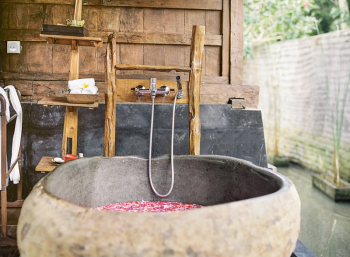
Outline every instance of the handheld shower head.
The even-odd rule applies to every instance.
[[[178,89],[177,94],[177,98],[181,99],[181,97],[182,99],[185,95],[182,89],[182,85],[180,81],[180,76],[177,76],[176,79]]]

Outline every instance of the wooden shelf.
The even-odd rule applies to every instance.
[[[190,67],[172,66],[161,66],[143,65],[138,65],[122,64],[118,64],[114,67],[118,70],[139,70],[154,71],[165,72],[169,72],[174,70],[178,72],[190,72],[191,70],[191,68]]]
[[[71,45],[72,45],[74,41],[76,42],[76,46],[83,46],[98,47],[102,47],[104,41],[100,38],[92,37],[84,37],[72,36],[56,35],[44,34],[40,34],[40,37],[42,37],[46,39],[49,44]]]
[[[61,164],[57,164],[52,161],[55,157],[49,157],[45,156],[43,157],[42,157],[39,163],[35,168],[35,172],[36,171],[43,173],[46,173],[51,171],[59,165]]]
[[[92,104],[79,104],[69,103],[66,97],[45,97],[38,101],[38,104],[43,105],[48,107],[57,105],[58,106],[65,106],[80,107],[89,108],[91,109],[96,108],[98,107],[98,103],[97,101]]]

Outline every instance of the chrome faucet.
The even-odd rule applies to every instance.
[[[155,78],[150,78],[150,85],[149,89],[145,89],[145,87],[141,85],[137,86],[134,90],[135,94],[140,97],[141,96],[148,94],[150,94],[152,99],[154,99],[156,95],[161,95],[164,97],[169,95],[170,91],[170,89],[166,86],[161,86],[158,90],[156,87],[156,83],[157,79]]]
[[[150,78],[150,85],[149,89],[145,89],[145,87],[141,85],[139,85],[131,90],[135,92],[136,96],[140,97],[147,94],[150,94],[152,99],[154,99],[156,95],[162,95],[163,97],[167,96],[171,93],[169,92],[174,92],[174,88],[170,90],[167,86],[161,86],[158,90],[156,87],[157,78]],[[180,81],[180,76],[177,76],[176,79],[177,84],[177,88],[178,88],[176,97],[180,99],[184,97],[185,95],[184,91],[183,91],[181,82]]]

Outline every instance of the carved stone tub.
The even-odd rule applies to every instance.
[[[130,213],[93,210],[93,208],[111,203],[138,200],[160,200],[151,190],[148,180],[148,160],[143,158],[130,156],[109,158],[99,157],[86,158],[70,161],[58,167],[44,178],[38,182],[23,204],[18,226],[18,246],[22,257],[53,256],[206,256],[247,256],[290,257],[295,247],[299,232],[300,222],[300,200],[293,183],[283,176],[245,161],[229,157],[219,156],[175,156],[175,183],[173,191],[170,196],[162,200],[201,204],[207,207],[182,212],[164,213]],[[170,184],[170,160],[167,155],[154,159],[152,168],[155,186],[160,193],[167,191]]]

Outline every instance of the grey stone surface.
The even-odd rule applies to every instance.
[[[250,161],[262,167],[267,167],[266,152],[264,142],[263,126],[260,111],[254,110],[231,110],[230,105],[216,104],[201,105],[201,122],[202,126],[201,155],[223,155],[235,157]],[[35,184],[45,175],[34,171],[42,156],[60,156],[65,107],[54,106],[49,108],[40,105],[22,103],[24,116],[22,142],[23,192],[26,197]],[[149,136],[151,112],[151,106],[147,104],[117,104],[116,156],[134,155],[148,157]],[[78,135],[78,152],[82,152],[86,156],[103,156],[104,128],[104,107],[102,103],[97,109],[91,110],[84,108],[79,108]],[[153,157],[170,154],[171,126],[172,104],[156,104],[155,109],[153,151]],[[189,151],[188,120],[188,105],[176,105],[174,155],[186,155]],[[16,190],[10,186],[10,199],[14,200]]]
[[[43,179],[39,181],[24,203],[18,226],[18,246],[22,257],[41,256],[201,256],[290,257],[297,241],[300,225],[300,199],[292,182],[283,176],[245,161],[230,157],[220,156],[190,156],[176,156],[175,161],[176,174],[174,191],[165,200],[189,202],[205,205],[204,208],[172,213],[131,213],[99,211],[90,208],[113,202],[140,200],[157,200],[149,185],[147,174],[147,160],[139,157],[93,157],[70,161],[61,165]],[[164,191],[159,181],[169,180],[169,176],[166,172],[169,168],[169,157],[162,156],[154,160],[155,185]]]

